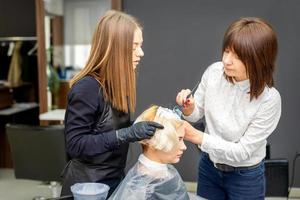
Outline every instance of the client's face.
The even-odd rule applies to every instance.
[[[167,152],[165,152],[161,150],[157,150],[156,154],[162,164],[163,163],[167,164],[170,163],[178,163],[180,160],[181,156],[182,156],[184,151],[187,149],[185,145],[183,140],[184,136],[184,132],[182,131],[178,131],[180,132],[178,135],[178,145],[175,145],[173,149],[171,151]]]

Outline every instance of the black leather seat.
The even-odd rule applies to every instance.
[[[28,179],[46,181],[61,181],[60,175],[67,161],[67,158],[65,148],[64,130],[64,126],[42,126],[20,125],[15,125],[8,124],[6,127],[6,131],[11,148],[14,167],[15,177],[18,179]]]

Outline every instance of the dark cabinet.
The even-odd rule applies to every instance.
[[[11,106],[13,103],[13,96],[11,91],[9,87],[3,86],[0,85],[0,109],[5,109],[3,108],[11,107]]]
[[[8,142],[7,135],[5,131],[5,127],[7,123],[16,124],[24,124],[39,125],[39,108],[38,103],[33,101],[35,97],[32,83],[21,83],[23,84],[4,86],[0,86],[0,168],[12,168],[13,166],[11,155],[10,147]]]
[[[17,103],[12,106],[12,107],[0,110],[0,168],[12,168],[13,166],[10,147],[8,142],[7,135],[5,131],[5,126],[7,123],[18,124],[25,124],[38,125],[39,123],[38,116],[39,118],[39,107],[37,103]]]

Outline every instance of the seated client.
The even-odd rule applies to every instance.
[[[154,135],[151,139],[144,140],[140,142],[142,146],[143,153],[139,156],[138,161],[130,170],[122,182],[110,198],[112,200],[120,199],[141,200],[151,199],[168,200],[172,199],[181,200],[189,199],[185,185],[176,169],[170,164],[179,162],[181,156],[186,149],[186,147],[183,141],[184,136],[183,121],[178,118],[172,111],[166,108],[156,106],[152,106],[140,115],[135,122],[144,121],[154,121],[163,125],[165,129],[157,129]]]

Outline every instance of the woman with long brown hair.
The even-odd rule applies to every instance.
[[[133,125],[130,124],[130,113],[135,112],[136,100],[136,88],[135,69],[141,58],[144,54],[141,47],[143,40],[141,26],[135,18],[127,14],[116,11],[108,11],[100,20],[97,25],[93,38],[90,54],[85,68],[71,80],[71,89],[68,95],[68,103],[65,118],[65,128],[66,148],[71,160],[67,165],[63,173],[63,181],[62,196],[70,194],[70,186],[75,183],[84,182],[97,182],[107,184],[110,188],[109,195],[113,192],[124,176],[124,171],[128,148],[128,143],[151,138],[157,128],[164,128],[160,124],[153,122],[140,122]]]
[[[183,107],[183,118],[194,122],[205,116],[206,128],[204,134],[186,123],[185,139],[199,145],[202,151],[199,164],[197,194],[207,199],[264,199],[265,192],[264,159],[266,152],[267,137],[271,135],[278,123],[281,115],[281,98],[279,93],[274,87],[273,75],[277,51],[277,39],[274,30],[264,19],[250,17],[239,19],[231,24],[224,35],[222,51],[222,62],[215,63],[208,67],[203,76],[194,96],[188,97],[190,90],[183,90],[177,94],[176,102]]]

